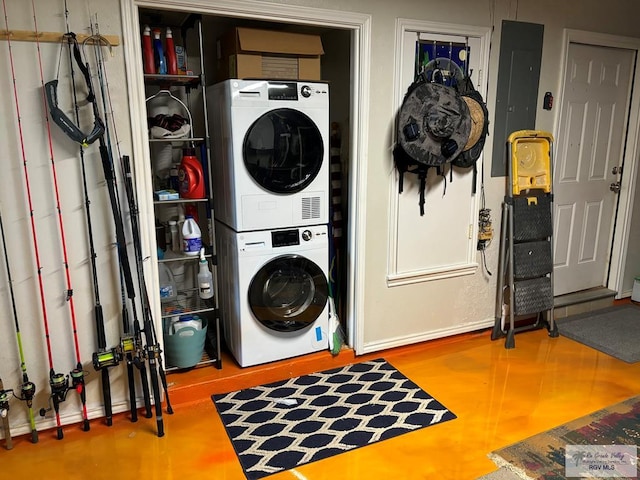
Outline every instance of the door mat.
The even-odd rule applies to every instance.
[[[499,466],[512,471],[524,479],[557,480],[575,477],[566,475],[565,451],[568,445],[583,448],[587,446],[628,446],[635,447],[640,437],[640,395],[600,410],[491,453],[489,457]],[[624,475],[615,475],[615,471],[609,470],[606,475],[595,475],[587,477],[626,478],[637,478]],[[637,456],[631,461],[637,472]],[[568,462],[578,462],[573,454]],[[570,463],[571,468],[576,468],[578,464]],[[598,458],[596,453],[592,458]]]
[[[212,398],[248,479],[254,480],[357,448],[455,418],[454,414],[382,358],[229,393],[213,395]]]
[[[635,363],[640,361],[640,307],[627,304],[571,316],[557,321],[557,326],[560,334],[602,352],[629,363]]]

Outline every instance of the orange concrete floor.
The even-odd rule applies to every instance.
[[[497,468],[486,456],[491,451],[640,393],[640,363],[630,365],[563,337],[551,339],[543,329],[516,335],[516,349],[506,350],[503,341],[491,342],[489,330],[358,357],[357,360],[383,357],[457,415],[457,419],[400,436],[268,477],[273,480],[404,479],[472,480]],[[134,424],[123,414],[114,417],[113,427],[106,427],[101,419],[92,420],[91,431],[83,433],[77,425],[65,426],[65,439],[56,441],[54,431],[41,432],[39,444],[31,444],[28,437],[15,438],[13,451],[0,450],[0,470],[6,479],[171,479],[241,480],[245,477],[209,395],[354,362],[353,352],[345,351],[335,359],[325,353],[248,369],[240,369],[227,359],[221,372],[210,366],[168,375],[175,414],[165,416],[166,434],[164,438],[155,437],[155,419],[142,418]]]

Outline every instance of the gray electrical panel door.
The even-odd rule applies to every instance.
[[[536,109],[542,52],[544,26],[537,24],[504,20],[502,24],[502,28],[493,136],[493,146],[491,176],[506,176],[506,143],[509,135],[516,130],[535,129]]]

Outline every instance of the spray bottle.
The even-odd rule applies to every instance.
[[[208,262],[205,257],[205,249],[201,248],[200,252],[199,271],[197,278],[198,282],[199,291],[199,295],[201,299],[208,299],[213,297],[213,279],[211,271],[209,269]]]

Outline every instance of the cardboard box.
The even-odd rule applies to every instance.
[[[270,30],[264,30],[245,28],[235,28],[218,39],[217,44],[217,64],[216,81],[222,81],[229,78],[250,79],[321,80],[320,65],[320,57],[324,52],[321,41],[320,36]]]

